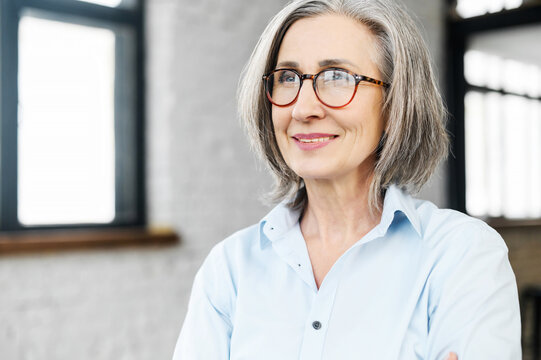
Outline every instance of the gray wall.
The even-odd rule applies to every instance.
[[[147,0],[147,80],[148,196],[150,221],[155,226],[172,225],[182,237],[182,245],[163,248],[137,248],[4,256],[0,258],[0,359],[131,359],[170,359],[184,315],[194,274],[211,247],[233,231],[258,221],[267,210],[257,198],[271,184],[268,175],[257,166],[236,119],[235,92],[239,74],[266,22],[287,1],[251,0]],[[407,2],[425,26],[429,44],[437,62],[441,58],[443,1],[431,2],[411,0]],[[444,173],[440,173],[420,195],[445,205]]]

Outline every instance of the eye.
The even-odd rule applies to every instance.
[[[325,81],[343,81],[348,79],[349,74],[341,70],[328,70],[323,73]]]
[[[277,75],[278,81],[281,84],[296,83],[298,80],[297,74],[295,72],[288,70],[282,70],[284,71],[279,71]]]

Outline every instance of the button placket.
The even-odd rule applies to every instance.
[[[312,308],[308,317],[305,329],[302,348],[301,349],[300,360],[310,360],[321,359],[323,352],[324,345],[327,334],[329,321],[332,311],[338,283],[339,282],[337,277],[341,271],[329,272],[325,281],[325,286],[321,286],[314,298]]]

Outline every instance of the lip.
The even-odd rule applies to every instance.
[[[338,137],[338,135],[325,133],[310,133],[306,134],[302,133],[299,133],[292,136],[293,139],[299,148],[306,151],[318,149],[328,145]],[[315,140],[317,139],[323,139],[321,140]]]

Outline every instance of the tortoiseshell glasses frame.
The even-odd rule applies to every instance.
[[[286,107],[296,102],[301,88],[303,84],[304,80],[308,79],[312,80],[312,86],[319,101],[326,106],[336,109],[344,107],[351,103],[357,91],[359,83],[366,82],[386,88],[391,85],[387,83],[364,75],[357,74],[345,69],[332,67],[334,68],[327,68],[315,74],[303,74],[294,69],[282,68],[274,70],[267,74],[262,76],[264,84],[266,96],[271,103],[279,107]],[[338,105],[332,105],[322,99],[318,89],[318,77],[328,72],[333,72],[333,75],[338,72],[344,73],[350,76],[354,79],[355,84],[351,95],[344,104]],[[295,95],[292,100],[285,103],[280,103],[273,100],[271,92],[273,91],[274,74],[285,72],[283,71],[291,72],[291,74],[295,74],[295,82],[291,83],[294,85],[298,84]]]

